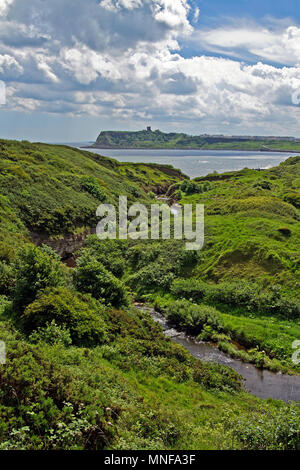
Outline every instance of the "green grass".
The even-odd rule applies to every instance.
[[[180,149],[201,149],[205,150],[209,149],[216,150],[243,150],[248,151],[255,150],[259,151],[268,149],[290,151],[300,151],[300,143],[287,141],[275,140],[271,141],[267,140],[241,140],[218,137],[206,136],[193,136],[182,133],[164,133],[158,130],[153,132],[144,130],[135,132],[123,131],[105,131],[101,132],[96,141],[93,147],[104,148],[122,148],[165,149],[179,148]]]
[[[287,295],[295,302],[299,297],[299,210],[297,197],[300,181],[299,158],[294,158],[274,169],[258,172],[250,170],[198,179],[191,190],[181,190],[182,202],[204,202],[206,206],[206,245],[202,252],[186,252],[183,241],[145,241],[101,242],[92,235],[80,255],[82,282],[78,283],[78,272],[63,266],[49,248],[31,249],[32,232],[45,239],[63,240],[65,236],[83,235],[86,228],[95,227],[95,211],[100,202],[117,202],[119,194],[128,196],[129,202],[153,202],[153,192],[176,191],[181,187],[184,175],[168,166],[140,164],[122,164],[110,159],[68,147],[1,140],[0,147],[0,338],[7,345],[7,364],[0,366],[0,449],[153,449],[299,449],[300,415],[297,407],[272,400],[260,400],[242,391],[240,376],[230,369],[216,364],[205,364],[190,355],[188,351],[164,337],[162,329],[148,315],[133,308],[132,299],[137,298],[154,302],[166,310],[176,299],[172,291],[175,280],[200,281],[215,288],[223,282],[244,279],[251,294],[257,282],[261,287],[259,294],[263,300],[269,291],[278,293],[281,307]],[[298,317],[292,321],[237,305],[228,305],[228,288],[224,299],[218,298],[217,309],[206,308],[206,316],[194,308],[192,320],[209,321],[217,316],[216,332],[203,323],[200,334],[212,335],[220,346],[237,355],[229,336],[247,345],[248,360],[259,361],[265,349],[264,366],[290,369],[289,355],[292,339],[299,339],[300,328]],[[116,309],[111,306],[113,284],[125,292],[123,305]],[[92,275],[98,281],[99,293],[92,281]],[[256,345],[260,351],[248,351]]]

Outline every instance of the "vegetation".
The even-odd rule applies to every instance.
[[[199,135],[201,136],[193,136],[182,133],[165,133],[158,130],[144,130],[135,132],[125,131],[102,131],[93,146],[95,148],[118,148],[167,149],[191,149],[248,150],[258,150],[266,151],[271,150],[296,151],[300,150],[300,144],[299,140],[269,138],[259,137],[252,137],[246,138],[234,137]]]
[[[260,400],[244,391],[241,377],[231,369],[214,363],[205,363],[193,357],[183,348],[164,336],[162,329],[147,312],[137,310],[132,302],[136,299],[154,303],[177,327],[201,339],[214,341],[226,352],[271,370],[300,371],[291,361],[291,343],[300,337],[299,308],[299,210],[297,198],[300,180],[300,157],[293,158],[276,168],[259,172],[249,170],[221,175],[213,175],[190,182],[179,172],[170,167],[141,164],[121,164],[94,154],[62,146],[0,141],[0,340],[5,342],[7,351],[6,365],[0,365],[0,449],[81,449],[90,450],[113,449],[300,449],[300,410],[296,405],[273,400]],[[184,241],[111,241],[100,241],[94,234],[86,240],[84,248],[75,253],[76,268],[66,267],[50,246],[64,243],[71,236],[83,236],[96,225],[95,211],[100,202],[117,202],[118,194],[127,195],[129,201],[153,203],[154,194],[168,192],[173,198],[180,190],[181,202],[206,203],[206,243],[202,252],[186,252]],[[235,348],[236,341],[245,347]]]

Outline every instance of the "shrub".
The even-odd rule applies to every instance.
[[[48,247],[42,247],[41,249],[34,246],[28,246],[21,254],[19,259],[17,273],[16,285],[13,296],[14,298],[14,305],[17,309],[22,310],[28,305],[34,301],[39,291],[40,291],[48,287],[56,287],[64,283],[62,267],[57,258],[57,255]]]
[[[167,319],[171,322],[180,327],[185,329],[192,334],[198,334],[202,331],[205,326],[209,326],[216,330],[221,329],[221,322],[217,311],[212,307],[205,305],[198,306],[191,303],[183,300],[184,301],[177,301],[170,304],[167,309]]]
[[[10,340],[7,345],[7,366],[0,368],[1,405],[0,410],[0,450],[62,450],[87,449],[101,450],[111,442],[115,430],[111,427],[106,425],[105,407],[110,403],[108,393],[104,386],[98,394],[91,412],[91,403],[93,403],[93,389],[95,382],[90,383],[91,374],[84,384],[82,380],[83,375],[75,372],[72,367],[60,364],[60,358],[56,354],[61,354],[54,349],[49,357],[41,345],[31,345],[21,340]],[[103,382],[107,379],[103,373]],[[81,373],[87,374],[84,368]],[[76,355],[71,356],[76,360]]]
[[[283,199],[287,202],[291,204],[297,208],[300,208],[300,194],[299,192],[291,193],[293,192],[286,194]]]
[[[197,303],[202,301],[204,297],[207,290],[207,285],[204,283],[196,279],[176,279],[173,283],[171,287],[171,292],[177,297],[184,298],[192,301]]]
[[[124,273],[126,267],[126,263],[124,257],[124,249],[126,246],[122,241],[116,240],[100,240],[96,235],[92,235],[88,237],[86,244],[86,249],[81,253],[84,254],[89,253],[90,255],[95,257],[97,261],[103,264],[105,268],[117,277],[122,277]]]
[[[90,176],[88,177],[83,177],[81,183],[81,187],[96,199],[101,202],[106,202],[107,198],[106,194],[103,188],[94,177]]]
[[[260,414],[256,413],[250,417],[237,419],[233,429],[235,438],[242,443],[242,449],[255,450],[300,450],[300,419],[299,408],[295,405],[285,406],[272,412],[262,411]]]
[[[72,291],[65,288],[58,288],[54,289],[48,289],[39,295],[37,299],[27,307],[23,315],[24,328],[28,333],[38,328],[44,328],[42,334],[49,333],[49,325],[47,331],[47,323],[54,321],[56,326],[67,328],[70,332],[72,340],[75,345],[88,346],[99,344],[104,342],[106,338],[106,328],[104,320],[105,310],[103,306],[89,296],[81,296]]]
[[[68,329],[63,326],[57,325],[53,319],[51,323],[47,323],[45,327],[39,327],[37,330],[33,331],[29,337],[29,341],[34,344],[36,344],[40,342],[44,342],[51,345],[57,344],[61,344],[66,347],[71,345],[72,341],[70,333]]]
[[[97,299],[104,302],[105,304],[117,307],[128,304],[128,297],[125,285],[105,268],[102,263],[98,262],[96,258],[90,255],[90,253],[86,253],[79,258],[77,266],[73,273],[73,279],[75,287],[81,292],[90,294]]]
[[[11,292],[15,284],[15,280],[16,274],[14,268],[10,265],[4,262],[0,261],[0,295],[9,295]]]
[[[169,289],[171,285],[174,280],[175,276],[168,268],[168,266],[163,266],[158,263],[150,263],[149,265],[141,269],[135,274],[130,277],[127,282],[134,290],[140,294],[146,292],[150,292],[157,288],[165,289]]]
[[[272,189],[272,185],[270,181],[266,180],[260,180],[255,183],[254,183],[253,187],[256,188],[268,190],[270,190]]]
[[[200,184],[193,181],[185,180],[181,185],[181,190],[187,194],[189,195],[194,194],[201,193],[205,190],[204,189],[203,185]]]
[[[198,280],[192,279],[183,280],[179,279],[172,284],[171,290],[174,295],[198,303],[202,301],[209,303],[222,305],[225,304],[234,307],[243,307],[250,311],[256,311],[263,314],[278,315],[288,319],[300,318],[300,306],[298,302],[282,295],[280,286],[275,285],[264,291],[257,284],[246,281],[224,282],[216,285],[208,284]]]

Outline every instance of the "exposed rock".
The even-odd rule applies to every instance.
[[[31,232],[31,236],[34,243],[38,246],[45,244],[49,246],[64,260],[72,257],[73,254],[84,246],[87,237],[92,234],[95,233],[95,229],[88,228],[83,231],[79,233],[71,234],[66,234],[59,237],[50,237],[45,234]]]

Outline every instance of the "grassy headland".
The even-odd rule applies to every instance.
[[[231,150],[254,151],[267,151],[300,152],[300,139],[268,137],[240,137],[214,136],[204,135],[194,136],[181,133],[165,133],[158,130],[154,131],[150,130],[145,130],[136,132],[124,131],[105,131],[101,132],[92,148],[98,148],[103,149],[107,148],[116,149],[186,149],[213,150]]]

